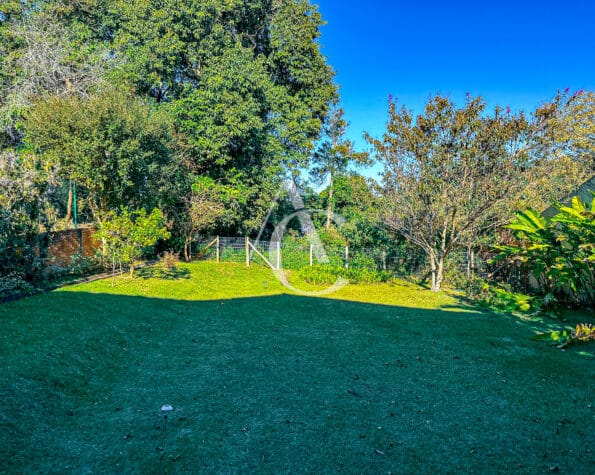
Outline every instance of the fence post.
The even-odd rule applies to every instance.
[[[246,235],[245,240],[245,254],[246,266],[249,267],[250,265],[250,258],[249,239]]]
[[[313,244],[310,244],[309,257],[309,263],[310,267],[313,266]]]
[[[218,235],[216,238],[216,262],[219,263],[220,261],[220,238]]]
[[[382,265],[383,271],[385,271],[387,270],[386,265],[386,250],[383,250],[382,253]]]
[[[280,241],[277,241],[277,260],[276,265],[278,271],[281,267],[281,245]]]
[[[349,267],[349,248],[347,245],[345,248],[345,268],[348,269]]]

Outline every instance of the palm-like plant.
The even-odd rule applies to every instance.
[[[548,220],[532,209],[516,213],[516,219],[508,227],[513,230],[519,241],[517,245],[498,246],[500,253],[496,259],[501,260],[506,259],[522,263],[528,268],[546,294],[578,305],[592,305],[595,301],[595,192],[591,205],[582,202],[578,197],[574,197],[570,206],[558,206],[559,213],[550,220]]]

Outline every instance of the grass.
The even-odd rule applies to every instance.
[[[233,264],[198,263],[184,266],[173,276],[149,272],[133,280],[121,278],[112,287],[110,279],[67,288],[0,306],[0,386],[4,397],[0,409],[0,472],[21,473],[41,472],[270,473],[311,472],[539,472],[555,467],[567,473],[592,473],[595,467],[593,420],[593,346],[556,350],[530,338],[545,322],[497,316],[461,304],[454,295],[436,294],[407,283],[347,286],[329,298],[314,298],[288,294],[267,269]],[[174,406],[165,429],[159,409],[162,403]]]

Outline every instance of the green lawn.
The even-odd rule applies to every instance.
[[[593,418],[593,346],[576,346],[560,352],[530,338],[546,323],[484,313],[458,303],[454,297],[430,292],[407,283],[346,287],[328,299],[288,295],[267,269],[230,264],[199,263],[181,266],[176,275],[160,276],[150,269],[135,279],[102,280],[0,305],[0,425],[0,472],[19,473],[219,472],[230,473],[348,472],[353,473],[546,472],[556,465],[563,473],[593,473],[595,469]],[[159,409],[163,403],[174,406],[165,430]]]

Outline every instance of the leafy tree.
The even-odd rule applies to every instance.
[[[321,184],[328,179],[327,196],[327,217],[325,225],[327,229],[331,227],[334,203],[335,181],[339,176],[347,174],[350,166],[354,165],[359,166],[369,164],[369,155],[364,152],[356,152],[351,141],[344,138],[348,124],[344,118],[344,112],[342,108],[336,107],[332,111],[324,128],[325,139],[314,154],[313,159],[313,167],[310,172],[315,181]]]
[[[571,94],[568,88],[564,92],[560,92],[550,101],[541,106],[536,113],[543,123],[542,144],[550,156],[568,157],[583,170],[585,179],[595,174],[595,92],[580,90]]]
[[[133,106],[135,95],[142,104],[151,103],[151,119],[166,113],[173,121],[175,143],[168,143],[176,169],[167,171],[180,184],[170,185],[154,174],[146,183],[158,180],[161,192],[141,186],[142,180],[114,180],[114,175],[100,166],[83,187],[95,215],[132,198],[134,206],[154,206],[145,200],[159,201],[168,215],[180,217],[191,194],[192,175],[208,176],[227,186],[241,182],[246,200],[231,227],[246,233],[258,227],[283,176],[289,166],[305,165],[336,92],[332,71],[317,45],[322,20],[315,6],[304,0],[279,1],[275,0],[166,0],[162,2],[111,0],[78,0],[74,2],[47,0],[40,2],[4,2],[0,24],[2,38],[12,39],[2,43],[2,93],[0,100],[7,144],[18,145],[29,127],[28,143],[48,157],[51,148],[58,152],[61,139],[52,141],[49,133],[37,143],[39,129],[30,119],[45,109],[48,119],[70,117],[74,109],[90,111],[100,102],[108,103],[111,89],[125,89],[130,97],[116,102]],[[72,163],[62,163],[64,179],[89,173]],[[80,138],[75,148],[83,148],[83,137],[73,120],[74,135]],[[64,160],[83,164],[88,159],[76,154]],[[116,144],[121,138],[109,137],[118,127],[103,132]],[[97,149],[93,132],[86,147]],[[104,118],[101,123],[110,122],[122,109],[116,105],[112,119]],[[23,113],[28,119],[24,129],[20,118]],[[112,182],[117,190],[102,190]],[[91,131],[102,128],[89,123]],[[128,164],[120,167],[127,176]],[[99,193],[111,198],[101,201]],[[132,188],[121,182],[134,182]],[[36,111],[28,111],[34,102]],[[190,176],[182,178],[182,169]]]
[[[258,0],[211,0],[207,2],[184,0],[167,0],[157,5],[153,2],[127,2],[115,0],[108,3],[108,16],[112,25],[113,47],[117,54],[128,59],[118,75],[135,85],[139,94],[148,95],[172,110],[182,140],[190,173],[209,177],[222,184],[242,183],[246,200],[234,229],[247,233],[258,228],[280,183],[279,177],[290,167],[305,165],[331,102],[336,98],[336,88],[332,81],[333,73],[320,52],[317,41],[322,20],[315,7],[305,0],[282,1]],[[187,187],[184,201],[191,195]]]
[[[480,98],[468,98],[464,107],[459,109],[446,97],[434,96],[426,105],[424,113],[414,120],[411,113],[404,108],[398,109],[395,101],[389,100],[389,120],[386,132],[381,140],[367,137],[385,166],[384,183],[384,221],[391,228],[422,249],[427,256],[431,269],[433,291],[440,291],[443,279],[445,260],[455,246],[474,235],[476,230],[489,228],[499,221],[498,209],[524,186],[524,169],[530,165],[530,157],[525,146],[531,127],[523,114],[516,115],[505,113],[498,107],[492,115],[485,115],[485,102]]]
[[[378,210],[380,199],[380,192],[378,184],[372,179],[368,179],[355,173],[349,173],[337,176],[334,182],[334,211],[345,218],[345,223],[341,226],[340,231],[345,238],[351,248],[355,249],[369,247],[384,247],[391,241],[381,220]],[[328,200],[329,189],[325,189],[320,194],[324,201]]]
[[[272,13],[268,39],[270,51],[267,56],[270,72],[275,84],[282,88],[276,91],[273,103],[272,117],[280,147],[279,152],[284,156],[284,162],[297,166],[307,164],[307,158],[313,148],[313,141],[318,138],[321,126],[328,114],[330,106],[337,98],[337,90],[332,81],[334,74],[320,50],[318,40],[320,36],[320,28],[324,23],[318,9],[307,0],[272,0],[263,4],[270,3]]]
[[[107,212],[125,203],[131,206],[156,205],[157,191],[154,187],[163,173],[168,171],[171,159],[171,124],[163,113],[153,111],[145,104],[126,93],[115,90],[108,90],[88,98],[72,97],[51,97],[37,103],[26,115],[27,141],[43,155],[47,163],[58,167],[63,178],[75,180],[86,194],[86,201],[92,212],[95,220],[101,221]]]
[[[531,151],[534,156],[534,164],[527,172],[527,185],[518,198],[511,206],[512,209],[524,209],[528,207],[539,210],[545,210],[551,203],[560,201],[575,190],[577,186],[592,177],[595,173],[595,94],[591,92],[579,91],[572,93],[567,88],[564,92],[560,92],[551,100],[543,104],[535,111],[534,115]]]
[[[10,145],[19,145],[23,135],[22,116],[33,102],[52,96],[66,97],[75,95],[87,97],[100,86],[105,84],[105,77],[109,69],[117,67],[118,59],[110,54],[108,47],[92,40],[92,30],[79,22],[74,22],[66,29],[64,23],[65,10],[69,12],[70,8],[49,2],[14,2],[20,5],[0,26],[0,92],[0,120],[4,134],[4,143]],[[85,1],[79,1],[79,6],[84,5]]]
[[[158,240],[167,239],[170,235],[164,223],[162,213],[156,208],[149,215],[144,208],[131,212],[122,207],[119,212],[110,211],[100,225],[95,237],[105,243],[106,257],[111,259],[113,272],[115,273],[116,265],[128,264],[130,271],[132,277],[135,269],[135,261],[140,258],[147,249],[155,245]]]
[[[191,98],[198,92],[198,102],[207,105],[213,95],[221,100],[220,105],[226,107],[234,96],[245,96],[248,101],[257,92],[258,107],[241,111],[238,106],[232,109],[240,112],[239,117],[254,116],[271,127],[272,136],[277,142],[274,152],[281,156],[285,163],[304,163],[314,140],[318,137],[321,125],[328,112],[329,103],[336,98],[336,88],[332,81],[333,74],[319,48],[317,41],[322,20],[316,8],[305,0],[211,0],[205,3],[186,0],[167,0],[158,5],[148,1],[130,3],[122,0],[112,0],[107,11],[113,25],[113,47],[130,60],[124,69],[125,79],[136,85],[139,93],[151,95],[159,102]],[[238,135],[245,137],[249,126],[236,131],[231,129],[223,136],[232,147]],[[229,123],[231,112],[219,125]],[[252,147],[258,143],[252,139]]]

